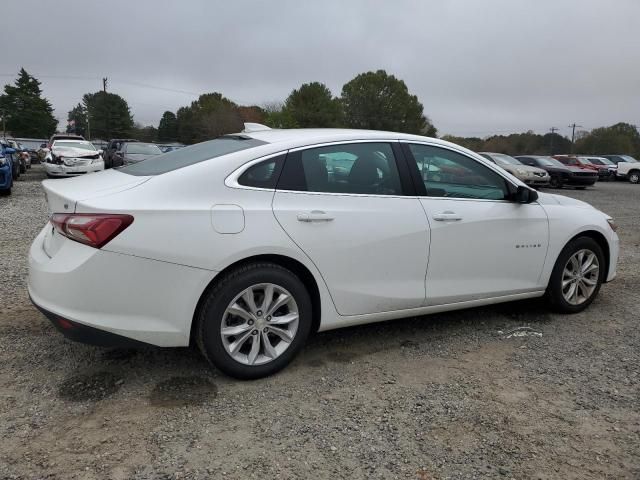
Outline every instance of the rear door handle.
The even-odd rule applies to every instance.
[[[454,212],[450,211],[445,211],[445,212],[434,214],[433,218],[437,221],[457,221],[462,220],[462,217],[458,214]]]
[[[303,222],[328,222],[334,220],[334,218],[330,216],[325,212],[317,210],[314,210],[310,212],[299,213],[297,216],[297,220]]]

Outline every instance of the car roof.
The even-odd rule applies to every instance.
[[[446,146],[450,146],[454,144],[439,139],[416,135],[384,131],[352,129],[311,128],[307,129],[272,129],[238,133],[236,135],[253,138],[259,140],[272,144],[284,144],[293,145],[298,144],[302,146],[315,143],[357,140],[385,140],[394,139],[412,141],[427,141]],[[463,148],[456,145],[459,148]]]

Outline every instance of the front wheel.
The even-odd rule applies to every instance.
[[[563,184],[562,179],[558,176],[554,176],[556,175],[550,177],[550,187],[555,188],[562,188]]]
[[[554,310],[563,313],[577,313],[588,307],[596,296],[606,275],[605,268],[605,259],[601,248],[596,241],[588,237],[580,237],[567,244],[560,254],[553,269],[546,293],[546,298]]]
[[[637,184],[640,183],[640,171],[635,170],[631,172],[628,174],[629,182],[633,184]]]
[[[198,315],[196,337],[199,348],[209,362],[226,374],[239,379],[254,379],[274,374],[286,366],[301,349],[310,332],[312,323],[312,309],[310,296],[301,280],[292,272],[278,265],[269,263],[256,263],[244,266],[226,275],[207,293]]]

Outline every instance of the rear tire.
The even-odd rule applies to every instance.
[[[552,272],[546,292],[546,299],[553,310],[562,313],[577,313],[582,311],[590,305],[597,295],[606,275],[605,268],[606,264],[603,252],[599,244],[590,237],[578,237],[567,244],[559,255]],[[589,265],[588,261],[591,254],[596,258]],[[594,265],[597,265],[597,273],[592,270]],[[579,260],[581,252],[583,253],[582,260]],[[572,274],[577,271],[577,275]]]
[[[196,318],[196,340],[200,350],[209,362],[227,375],[240,379],[254,379],[272,375],[288,365],[303,346],[311,330],[312,320],[312,306],[309,294],[303,282],[292,272],[274,263],[253,263],[229,272],[207,292]],[[289,299],[274,311],[268,311],[285,299]],[[297,319],[285,322],[285,317]],[[272,294],[267,294],[267,288],[271,288]],[[228,333],[236,329],[238,333]],[[266,297],[273,299],[265,302]]]

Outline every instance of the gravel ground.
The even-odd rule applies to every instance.
[[[548,313],[540,302],[522,302],[346,329],[316,335],[291,366],[272,378],[249,382],[234,381],[209,368],[195,351],[183,349],[106,350],[68,342],[30,305],[26,291],[28,245],[46,221],[46,209],[39,181],[44,177],[39,165],[14,185],[13,196],[0,198],[0,306],[0,478],[94,479],[219,478],[376,478],[445,479],[449,478],[640,479],[640,334],[638,330],[640,279],[640,187],[624,183],[602,183],[585,191],[567,190],[562,193],[588,201],[617,218],[622,245],[618,279],[604,286],[594,304],[584,313],[566,317]],[[542,335],[508,336],[508,332],[523,325]]]

